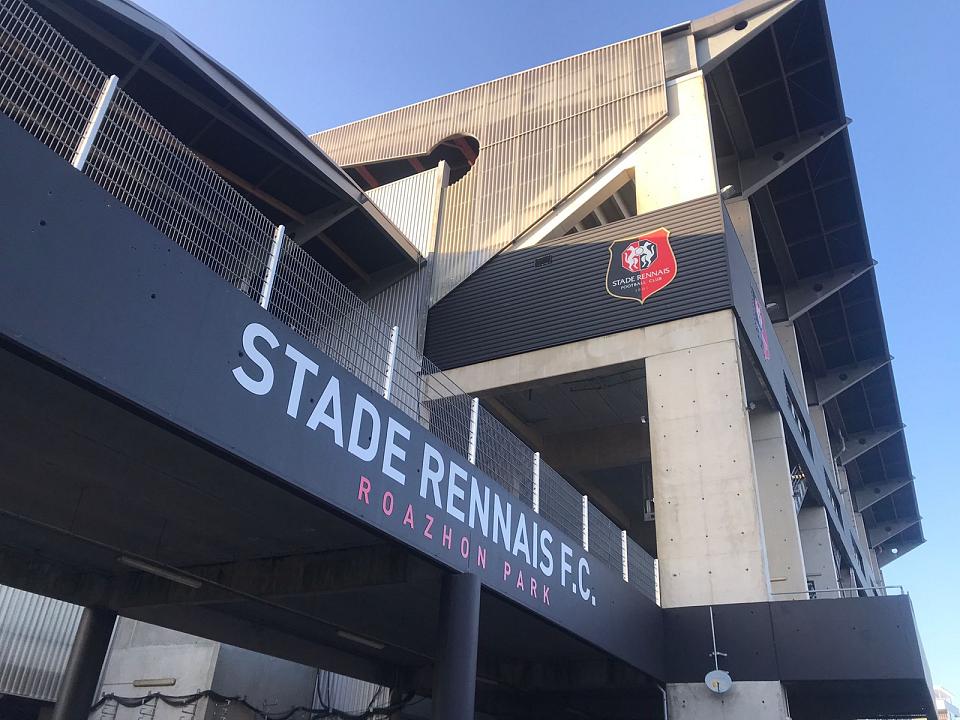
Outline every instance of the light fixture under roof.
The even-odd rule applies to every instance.
[[[116,561],[121,565],[147,573],[193,589],[198,589],[202,586],[202,582],[196,579],[152,563],[128,556],[119,556]]]
[[[382,650],[386,647],[384,644],[374,640],[342,630],[337,630],[337,635],[342,638],[349,640],[358,644],[378,650]]]

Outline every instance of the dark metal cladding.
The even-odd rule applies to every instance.
[[[732,306],[720,197],[714,195],[544,242],[528,249],[508,250],[495,257],[430,310],[425,352],[442,370],[693,316]],[[610,244],[662,227],[668,229],[677,264],[676,280],[643,303],[614,297],[605,290]]]

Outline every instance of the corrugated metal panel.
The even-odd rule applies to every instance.
[[[317,691],[316,706],[334,709],[342,712],[359,716],[373,707],[382,707],[390,705],[390,689],[382,686],[324,670],[320,670],[317,681]]]
[[[367,193],[370,198],[404,234],[425,258],[434,250],[436,227],[436,211],[439,200],[440,185],[444,171],[442,165],[435,168],[371,190]]]
[[[369,191],[369,196],[392,222],[401,230],[427,260],[423,266],[369,300],[367,304],[390,325],[398,325],[402,338],[422,352],[426,323],[426,317],[434,268],[433,255],[439,223],[440,211],[447,174],[445,165]]]
[[[432,299],[436,302],[538,220],[592,174],[667,114],[661,35],[652,33],[450,94],[316,134],[311,138],[341,165],[349,166],[427,154],[445,138],[465,134],[475,136],[481,148],[472,170],[449,189],[446,217],[438,250]]]
[[[63,672],[74,638],[82,609],[78,606],[0,585],[0,694],[10,694],[48,701],[55,700],[62,680]]]
[[[672,320],[732,306],[720,198],[710,196],[546,242],[524,249],[510,249],[495,258],[429,311],[426,353],[442,370]],[[676,280],[644,304],[612,297],[605,291],[610,242],[662,226],[668,227],[678,266]]]

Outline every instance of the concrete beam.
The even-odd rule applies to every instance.
[[[892,362],[892,356],[887,356],[834,369],[828,375],[816,379],[815,383],[816,389],[816,398],[809,398],[812,404],[823,405],[834,398],[847,389],[858,383],[877,370]]]
[[[841,121],[832,123],[817,131],[802,133],[798,138],[794,138],[758,149],[756,157],[743,160],[739,166],[740,185],[737,189],[742,197],[747,198],[846,128],[852,122],[848,117]]]
[[[885,480],[882,482],[869,484],[862,488],[854,491],[854,496],[857,512],[862,512],[873,505],[877,502],[887,497],[897,490],[912,482],[914,478],[910,476]]]
[[[793,321],[819,304],[877,265],[875,259],[845,266],[834,271],[809,278],[785,289],[784,294],[788,320]]]
[[[874,431],[853,434],[846,438],[846,446],[841,452],[837,459],[839,465],[844,466],[891,437],[902,431],[905,426],[902,424],[885,427]]]
[[[871,548],[875,548],[920,522],[920,518],[910,518],[908,519],[899,519],[873,527],[867,529],[869,543]]]
[[[196,605],[242,601],[253,597],[263,599],[313,595],[369,587],[395,585],[407,582],[425,566],[405,551],[382,544],[301,555],[253,560],[183,569],[182,573],[203,583],[200,588],[195,589],[158,577],[141,573],[132,574],[118,584],[111,605],[120,609],[168,605]]]
[[[596,373],[600,368],[639,361],[645,358],[678,350],[735,339],[737,335],[737,323],[731,310],[722,310],[711,313],[529,352],[446,370],[445,375],[452,383],[442,380],[428,381],[427,391],[431,400],[463,393],[475,394],[506,387],[517,390],[556,382],[556,378],[583,372]]]

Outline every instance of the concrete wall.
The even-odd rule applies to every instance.
[[[782,418],[777,410],[758,408],[750,413],[750,425],[761,511],[772,599],[794,599],[803,597],[806,590],[806,578],[797,516]],[[785,596],[780,593],[798,593]]]
[[[807,579],[813,582],[815,591],[827,591],[822,597],[837,597],[835,590],[839,587],[831,540],[825,508],[818,506],[802,508],[798,515],[802,549]]]
[[[244,696],[249,703],[269,713],[284,713],[294,706],[311,707],[317,674],[316,669],[168,629],[121,617],[117,624],[102,675],[100,695],[113,694],[122,697],[140,697],[154,692],[177,697],[211,689],[227,697]],[[180,720],[187,716],[205,720],[254,720],[254,713],[238,703],[219,703],[204,698],[185,710],[156,701],[146,709],[118,707],[115,702],[108,702],[105,716],[114,716],[119,720],[140,720],[148,716],[160,720]],[[99,719],[105,713],[102,709],[90,716]]]

